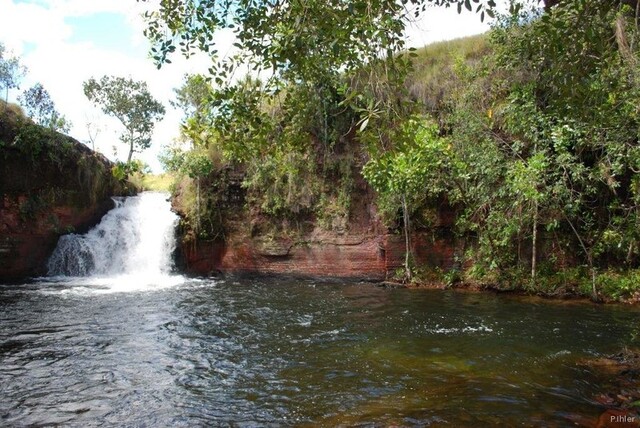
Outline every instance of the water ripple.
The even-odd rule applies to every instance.
[[[597,387],[588,372],[576,370],[574,362],[587,355],[607,353],[632,340],[639,311],[627,308],[531,304],[512,299],[434,291],[385,290],[366,284],[298,281],[235,281],[183,280],[178,286],[125,292],[103,293],[94,280],[48,280],[22,287],[0,287],[0,417],[3,425],[249,426],[315,425],[370,426],[374,425],[425,426],[447,423],[456,426],[482,425],[496,421],[517,426],[524,420],[539,420],[541,425],[562,425],[559,414],[578,413],[595,416],[600,409],[590,400]]]

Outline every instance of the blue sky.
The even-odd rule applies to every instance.
[[[173,89],[180,86],[185,73],[206,72],[210,61],[203,55],[192,57],[188,61],[176,55],[172,59],[173,63],[158,70],[148,57],[149,44],[143,35],[144,23],[141,15],[149,5],[135,0],[0,0],[0,41],[17,55],[22,56],[22,62],[30,69],[19,90],[9,94],[14,101],[19,92],[39,82],[49,91],[59,111],[73,122],[70,135],[83,142],[88,140],[87,124],[91,123],[100,127],[96,149],[113,159],[126,159],[126,148],[118,140],[120,125],[113,119],[106,117],[89,103],[82,91],[82,82],[92,77],[98,78],[104,75],[117,75],[147,81],[151,91],[167,108],[165,119],[156,126],[151,149],[139,156],[156,171],[161,170],[157,157],[162,146],[171,144],[178,134],[181,113],[171,108],[169,102],[173,97]],[[484,32],[489,26],[480,23],[477,14],[457,15],[455,9],[431,8],[422,21],[410,25],[408,32],[408,45],[419,46],[435,41]],[[233,41],[228,33],[220,35],[222,44],[230,47]]]
[[[201,56],[188,61],[177,58],[171,66],[158,71],[148,57],[149,45],[143,34],[144,22],[141,16],[148,4],[131,0],[0,0],[0,40],[16,55],[20,56],[29,70],[21,85],[21,89],[10,92],[10,98],[14,100],[23,91],[39,81],[49,91],[59,111],[72,121],[73,125],[70,135],[84,143],[89,139],[87,125],[99,126],[96,149],[112,159],[126,159],[127,148],[117,140],[122,126],[114,119],[108,117],[89,103],[82,90],[82,83],[92,77],[99,78],[104,75],[115,75],[147,81],[151,91],[167,108],[165,119],[156,126],[151,149],[138,156],[151,165],[156,172],[161,168],[157,156],[162,146],[170,144],[178,135],[181,114],[170,107],[169,102],[173,97],[173,88],[180,86],[184,73],[205,72],[209,61]]]
[[[99,12],[86,16],[70,16],[65,18],[64,22],[72,28],[72,33],[68,40],[69,43],[75,44],[84,42],[93,44],[99,50],[123,51],[126,55],[134,57],[144,57],[147,53],[146,46],[142,45],[135,47],[130,44],[134,37],[133,29],[129,24],[123,14],[111,12]]]

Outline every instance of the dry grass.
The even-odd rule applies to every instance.
[[[407,88],[413,99],[423,103],[428,111],[437,111],[443,98],[453,90],[459,79],[456,73],[456,62],[472,67],[477,65],[489,52],[489,46],[487,33],[478,35],[431,44],[416,51],[417,55],[413,60],[414,69],[408,79]]]
[[[26,119],[24,112],[21,106],[13,103],[8,103],[0,99],[0,116],[2,120],[14,123]]]
[[[20,126],[20,124],[28,119],[19,105],[12,103],[7,103],[3,100],[0,100],[0,142],[11,143]]]
[[[148,174],[143,176],[141,184],[144,190],[150,190],[155,191],[170,192],[174,183],[175,179],[174,175],[167,173],[156,175]]]

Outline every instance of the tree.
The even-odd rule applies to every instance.
[[[11,89],[18,88],[20,80],[26,72],[26,68],[20,62],[19,58],[9,55],[3,43],[0,42],[0,88],[5,88],[5,103],[8,99],[8,91]]]
[[[256,64],[279,70],[289,68],[298,73],[314,73],[304,64],[319,63],[357,66],[364,59],[371,59],[371,54],[392,49],[400,41],[406,20],[425,11],[428,5],[447,6],[457,5],[458,11],[466,10],[479,12],[483,20],[485,13],[491,16],[496,5],[495,0],[402,0],[398,2],[386,0],[352,0],[345,2],[308,1],[302,2],[291,2],[279,0],[268,2],[258,2],[251,0],[241,0],[222,2],[187,0],[170,1],[162,0],[156,10],[145,13],[149,23],[146,34],[154,44],[152,52],[158,62],[165,62],[178,45],[184,54],[188,55],[196,48],[212,54],[216,53],[216,31],[223,28],[233,29],[240,48],[244,49],[254,57]]]
[[[182,110],[184,114],[184,118],[181,124],[181,133],[183,138],[191,143],[193,148],[207,145],[212,133],[212,117],[210,106],[210,99],[214,91],[207,79],[201,75],[185,75],[183,85],[179,88],[174,90],[176,96],[176,100],[171,102],[172,106],[176,107]]]
[[[24,108],[28,116],[41,126],[47,127],[54,131],[59,131],[65,133],[69,132],[72,123],[56,110],[55,105],[48,92],[39,82],[27,90],[19,97],[19,101]]]
[[[93,151],[95,151],[95,144],[98,136],[103,130],[96,117],[90,117],[85,114],[85,128],[87,132],[88,139],[87,143],[90,143]]]
[[[402,212],[405,241],[405,279],[410,282],[412,278],[411,263],[411,212],[426,199],[433,199],[440,195],[447,187],[444,176],[451,178],[451,157],[450,146],[445,139],[439,137],[437,127],[417,118],[412,118],[404,124],[396,135],[396,146],[391,150],[370,160],[363,168],[363,174],[379,194],[381,209],[393,212],[400,208]]]
[[[104,76],[97,82],[93,77],[83,84],[84,92],[88,99],[101,108],[103,112],[118,119],[126,130],[120,136],[121,141],[129,146],[129,151],[127,162],[131,161],[134,152],[139,152],[149,147],[154,126],[157,121],[161,120],[165,112],[164,106],[151,95],[145,82],[113,76]]]
[[[394,209],[402,208],[406,246],[405,274],[410,280],[410,215],[416,198],[426,197],[429,192],[420,188],[433,178],[428,168],[437,164],[437,160],[431,157],[440,141],[431,127],[424,128],[407,119],[414,110],[403,88],[405,78],[410,68],[410,56],[400,54],[405,48],[404,30],[407,22],[423,13],[429,4],[476,11],[483,18],[494,14],[495,0],[430,0],[268,1],[239,0],[224,2],[179,0],[160,2],[156,9],[147,13],[148,27],[145,33],[152,43],[152,56],[160,67],[178,49],[187,57],[196,49],[212,55],[211,80],[217,87],[211,92],[208,111],[220,145],[228,158],[249,163],[244,186],[259,195],[260,210],[281,216],[314,206],[314,180],[300,178],[315,175],[313,158],[324,166],[335,150],[351,150],[346,137],[375,128],[379,135],[359,136],[371,141],[369,155],[371,160],[364,174],[381,194],[393,199]],[[222,59],[217,58],[216,31],[230,28],[235,34],[237,53]],[[239,66],[249,66],[254,76],[264,70],[269,77],[265,82],[233,79]],[[200,131],[201,115],[193,114],[185,129]],[[407,143],[395,148],[386,146],[396,137],[395,129]],[[424,153],[415,148],[432,141],[434,145]],[[341,179],[349,190],[350,170]],[[184,90],[179,96],[189,96]]]
[[[575,249],[569,256],[589,269],[591,295],[598,299],[597,269],[621,263],[632,266],[638,265],[639,175],[640,147],[638,143],[638,42],[640,38],[634,12],[623,1],[563,0],[543,14],[537,11],[530,15],[522,9],[514,9],[518,14],[500,23],[491,33],[492,53],[483,69],[484,80],[467,78],[453,107],[452,138],[457,156],[465,162],[465,177],[461,182],[458,202],[465,206],[458,223],[463,229],[477,234],[479,243],[475,258],[503,271],[521,263],[520,242],[531,240],[531,284],[536,286],[538,246]],[[545,262],[547,268],[551,265],[549,257]]]
[[[199,74],[191,75],[188,74],[184,76],[184,84],[179,88],[174,90],[176,97],[176,101],[170,102],[173,106],[181,109],[184,113],[186,117],[200,117],[206,109],[212,90],[211,86],[205,76]]]
[[[213,80],[219,87],[232,89],[225,94],[232,96],[235,86],[234,73],[241,67],[250,67],[253,73],[266,72],[270,76],[263,88],[268,92],[277,93],[291,81],[338,87],[341,79],[358,77],[363,80],[362,66],[379,64],[378,71],[360,89],[376,88],[385,81],[379,79],[380,73],[387,77],[393,74],[401,74],[408,64],[406,56],[396,55],[405,49],[404,31],[407,22],[425,12],[428,5],[451,6],[479,13],[481,18],[494,15],[495,0],[403,0],[295,1],[274,0],[270,1],[236,0],[222,2],[192,0],[162,1],[145,15],[149,23],[145,33],[152,43],[151,55],[159,66],[170,61],[169,56],[178,49],[187,57],[195,50],[200,50],[215,59],[210,70]],[[236,52],[221,59],[217,56],[217,32],[222,29],[229,29],[234,32]],[[356,99],[347,93],[345,105]],[[385,107],[391,106],[394,100],[390,100]],[[347,92],[354,92],[351,86]],[[396,82],[383,83],[390,85]]]

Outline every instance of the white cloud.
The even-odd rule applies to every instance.
[[[113,147],[118,148],[118,159],[126,159],[127,148],[119,142],[118,137],[121,128],[116,120],[106,117],[85,98],[81,84],[92,76],[98,78],[104,75],[117,75],[146,81],[153,95],[167,107],[167,114],[164,120],[156,126],[152,148],[140,156],[156,170],[160,168],[157,158],[161,145],[168,143],[177,136],[180,114],[168,105],[173,96],[173,89],[181,84],[184,73],[206,72],[209,61],[201,56],[192,57],[189,61],[176,57],[170,66],[166,65],[159,71],[147,56],[132,57],[126,52],[136,52],[124,46],[122,52],[102,49],[89,42],[70,42],[74,30],[64,18],[90,16],[97,13],[108,12],[121,14],[133,29],[131,46],[143,47],[142,52],[148,51],[148,43],[142,33],[144,23],[141,14],[148,5],[128,0],[106,1],[66,0],[48,0],[38,3],[14,3],[10,0],[0,0],[0,41],[22,58],[22,62],[30,69],[21,86],[23,90],[39,81],[48,90],[59,111],[69,118],[74,126],[69,134],[81,141],[89,140],[86,125],[88,116],[94,123],[97,115],[104,129],[98,136],[96,148],[114,160]],[[14,91],[11,98],[16,99],[18,94]]]
[[[10,0],[0,0],[0,8],[3,12],[0,16],[0,37],[4,43],[18,54],[23,54],[24,43],[31,44],[48,44],[54,41],[63,40],[71,35],[71,29],[61,20],[51,18],[47,9],[35,4],[21,3],[15,4]]]
[[[487,21],[481,22],[478,14],[463,9],[462,13],[458,14],[456,7],[448,7],[450,8],[432,6],[427,8],[426,13],[422,14],[419,19],[409,23],[407,26],[407,45],[411,47],[421,47],[434,42],[478,34],[486,31],[490,28]]]

